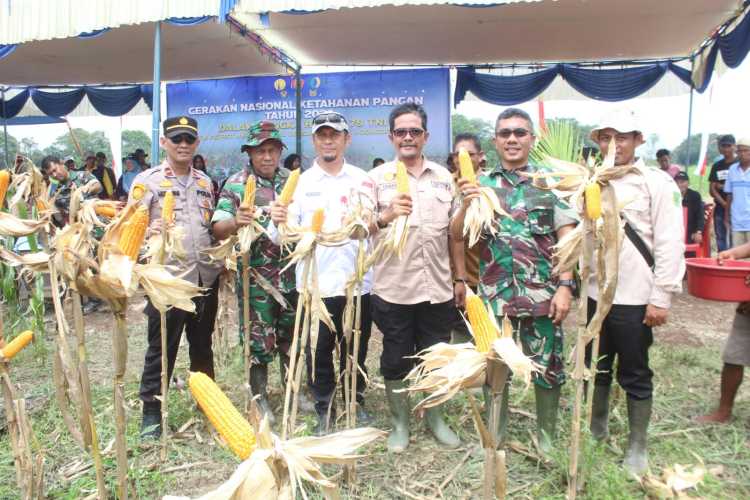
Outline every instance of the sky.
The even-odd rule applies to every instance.
[[[547,119],[567,117],[577,119],[580,123],[593,125],[609,110],[623,107],[632,108],[641,123],[645,138],[654,133],[660,137],[656,147],[675,148],[688,134],[689,93],[678,96],[670,97],[638,98],[617,103],[606,103],[584,98],[577,100],[545,100],[545,114]],[[711,89],[702,94],[694,94],[692,132],[697,133],[705,131],[720,133],[732,133],[738,136],[750,135],[750,100],[747,93],[750,88],[750,58],[747,58],[739,68],[726,70],[721,76],[714,75]],[[151,115],[114,118],[100,116],[90,117],[73,117],[69,118],[72,127],[90,130],[103,130],[113,138],[121,126],[123,130],[136,129],[151,134]],[[9,127],[9,133],[20,140],[25,137],[31,137],[43,148],[51,144],[59,136],[68,132],[65,124]],[[474,118],[481,118],[491,121],[505,108],[474,100],[465,100],[452,111]],[[529,112],[533,118],[537,116],[537,102],[533,101],[518,106]]]

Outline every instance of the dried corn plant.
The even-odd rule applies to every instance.
[[[229,446],[243,461],[229,479],[215,490],[200,497],[200,500],[243,500],[275,498],[284,499],[309,498],[304,486],[305,481],[320,489],[324,497],[330,499],[339,498],[336,484],[324,474],[321,468],[322,464],[337,464],[350,466],[365,455],[356,454],[357,449],[384,436],[385,432],[372,428],[365,428],[348,430],[323,437],[308,437],[283,440],[271,432],[267,419],[258,420],[258,412],[253,412],[253,426],[246,420],[212,380],[203,373],[191,373],[189,380],[190,390],[209,420]],[[164,500],[182,500],[188,497],[165,496]]]

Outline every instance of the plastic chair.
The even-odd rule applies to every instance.
[[[701,258],[710,256],[711,250],[710,246],[711,230],[713,219],[714,204],[706,204],[704,207],[704,228],[702,232],[702,240],[701,244],[691,243],[685,243],[685,255],[688,256]],[[686,242],[688,238],[687,229],[687,207],[683,207],[683,217],[684,239]]]

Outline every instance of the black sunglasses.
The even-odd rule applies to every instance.
[[[496,136],[504,139],[508,139],[512,134],[517,138],[523,138],[532,133],[524,128],[516,128],[512,129],[504,128],[496,131]]]
[[[191,135],[187,134],[181,134],[168,138],[173,144],[178,145],[182,143],[182,142],[186,142],[189,146],[196,142],[197,138]]]
[[[409,135],[414,138],[418,138],[422,136],[426,132],[422,129],[416,128],[399,128],[393,130],[392,133],[395,137],[403,138]]]
[[[335,113],[324,113],[316,116],[313,120],[313,125],[318,125],[328,123],[339,123],[346,122],[342,115]]]

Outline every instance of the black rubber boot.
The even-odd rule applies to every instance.
[[[640,477],[647,472],[648,468],[647,439],[647,433],[652,411],[652,399],[638,400],[628,397],[627,403],[629,424],[630,430],[628,442],[628,449],[625,456],[624,465],[627,471]]]
[[[253,397],[258,396],[257,403],[262,415],[267,418],[270,425],[275,424],[275,419],[268,400],[267,393],[268,365],[266,364],[252,364],[250,370],[250,378],[249,382],[251,391]]]
[[[395,453],[401,453],[408,447],[409,441],[409,416],[410,410],[408,396],[407,392],[395,392],[405,388],[405,383],[400,380],[385,380],[386,395],[391,416],[392,428],[388,436],[387,443],[388,451]]]
[[[608,417],[609,407],[610,385],[594,385],[592,405],[592,417],[590,430],[593,438],[599,441],[605,441],[608,437]]]
[[[561,388],[560,386],[555,386],[550,389],[535,385],[536,406],[537,418],[537,438],[542,456],[549,457],[553,450],[553,443],[556,436],[556,427]]]
[[[161,406],[159,402],[143,402],[143,412],[140,437],[141,435],[141,440],[159,439],[162,433],[161,416]]]
[[[314,403],[307,394],[307,390],[305,387],[301,387],[298,396],[298,410],[305,413],[314,413],[315,411]],[[290,359],[288,355],[279,352],[279,363],[281,386],[283,389],[282,393],[285,393],[287,376]]]

